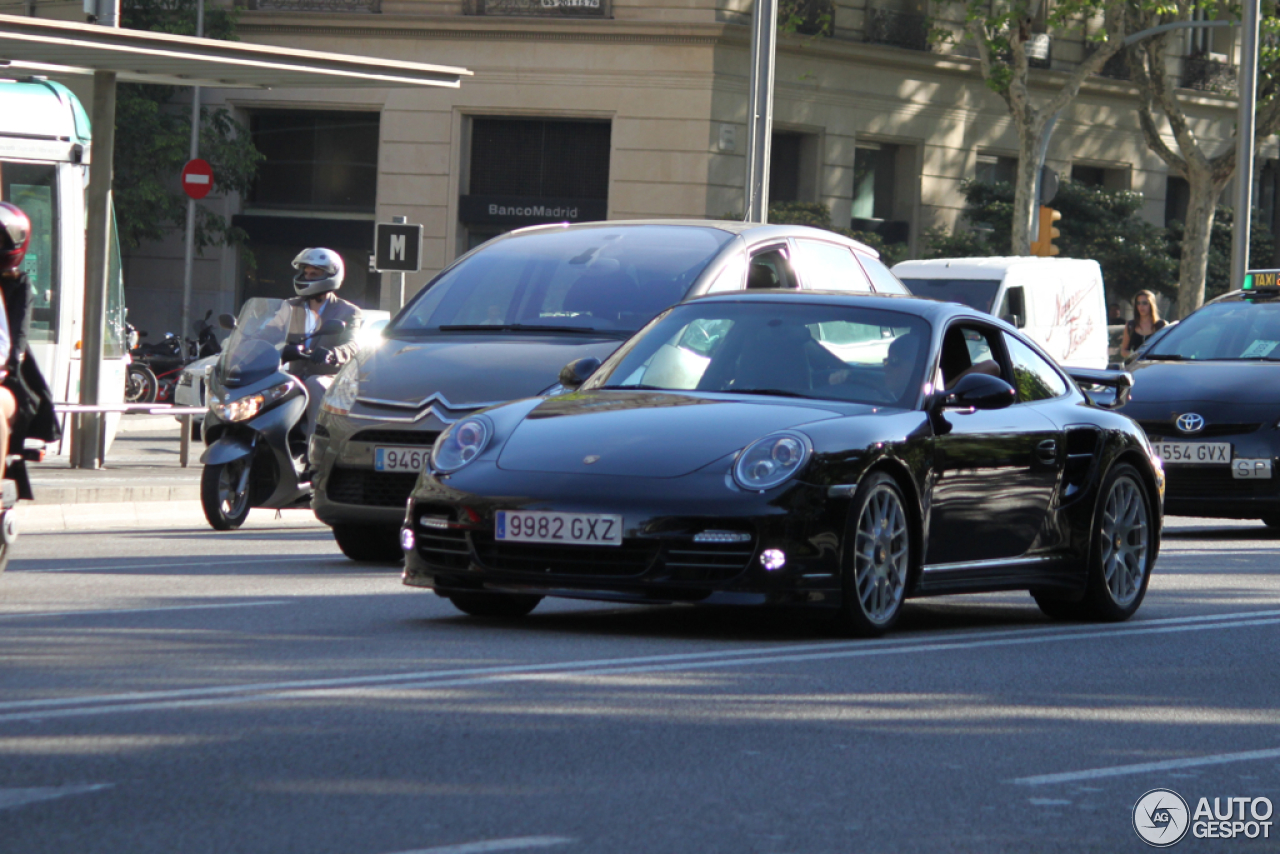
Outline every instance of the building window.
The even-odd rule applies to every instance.
[[[777,131],[772,134],[770,154],[769,204],[784,202],[817,202],[816,171],[819,135],[790,131]]]
[[[1002,156],[991,154],[979,154],[977,158],[975,178],[980,182],[988,184],[1001,183],[1015,184],[1017,176],[1018,158]]]
[[[470,158],[465,190],[460,199],[459,214],[466,231],[466,248],[514,228],[541,223],[604,220],[607,216],[612,123],[605,121],[476,117],[470,122]]]
[[[240,300],[256,297],[285,298],[294,296],[292,260],[303,248],[322,246],[338,252],[346,264],[341,296],[365,308],[379,307],[380,275],[370,272],[368,260],[373,244],[373,220],[376,207],[380,121],[379,113],[295,110],[266,110],[252,113],[249,124],[254,143],[266,157],[247,201],[245,213],[233,218],[233,223],[247,232],[251,254],[243,257]]]
[[[250,127],[255,146],[266,156],[248,201],[251,206],[264,208],[293,208],[305,210],[374,212],[376,199],[380,115],[372,112],[332,112],[283,110],[256,112],[250,117]]]
[[[918,172],[915,168],[915,146],[881,143],[859,144],[855,151],[851,228],[856,231],[875,233],[888,243],[907,243],[910,238],[910,221],[915,198],[910,189],[918,184]]]
[[[1077,164],[1072,166],[1071,173],[1071,180],[1078,184],[1114,191],[1122,191],[1130,189],[1130,169],[1122,168]]]

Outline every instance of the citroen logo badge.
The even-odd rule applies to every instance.
[[[583,458],[583,463],[589,465],[596,463],[600,459],[600,455],[589,455]]]
[[[1176,423],[1177,428],[1184,433],[1196,433],[1201,431],[1205,426],[1206,422],[1203,416],[1196,413],[1185,413],[1177,418]]]

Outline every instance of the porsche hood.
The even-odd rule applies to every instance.
[[[548,398],[527,414],[508,438],[498,460],[499,468],[515,471],[663,478],[680,477],[703,467],[772,432],[870,409],[856,405],[806,401],[711,399],[692,394],[610,391]]]

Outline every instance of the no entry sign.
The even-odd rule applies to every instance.
[[[187,162],[182,171],[181,181],[184,192],[191,198],[196,200],[203,199],[211,191],[213,180],[213,169],[207,161],[197,158]]]

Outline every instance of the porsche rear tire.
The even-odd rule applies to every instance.
[[[476,617],[504,619],[516,619],[524,617],[535,609],[543,597],[530,594],[509,594],[482,592],[454,592],[447,595],[455,607],[466,614]]]

